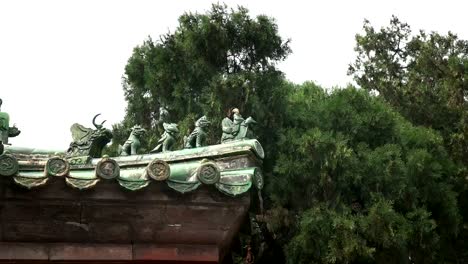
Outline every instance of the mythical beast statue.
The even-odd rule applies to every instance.
[[[125,142],[122,148],[120,155],[121,156],[136,155],[137,151],[141,144],[140,141],[141,137],[146,133],[145,129],[138,125],[137,125],[132,128],[132,129],[131,133],[129,137]]]
[[[190,148],[201,147],[206,145],[206,140],[207,134],[206,129],[211,123],[207,118],[206,116],[203,116],[195,122],[195,128],[189,136],[184,137],[184,148]]]
[[[67,151],[67,156],[71,157],[82,156],[89,156],[93,158],[97,158],[101,157],[102,150],[107,143],[109,143],[113,136],[111,131],[103,127],[103,124],[107,121],[105,120],[100,124],[96,124],[96,118],[101,114],[97,114],[93,119],[92,122],[96,129],[87,128],[77,123],[73,124],[70,129],[72,134],[73,141]]]
[[[158,142],[158,144],[150,153],[164,152],[168,151],[172,151],[173,148],[176,142],[179,131],[176,123],[163,123],[164,131],[163,135],[161,137]]]

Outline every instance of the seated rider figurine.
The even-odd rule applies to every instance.
[[[237,108],[230,108],[225,118],[223,119],[221,124],[222,128],[222,132],[221,143],[224,143],[233,140],[235,136],[233,131],[234,125],[234,124],[231,118],[232,118],[233,112],[235,110],[239,111],[238,110]]]
[[[245,139],[251,138],[255,138],[251,129],[252,124],[253,125],[257,123],[253,118],[249,117],[250,118],[244,119],[240,114],[239,109],[233,107],[228,113],[228,115],[223,119],[222,124],[222,129],[223,135],[222,133],[221,143],[229,142],[229,141]]]
[[[222,133],[221,143],[229,142],[230,141],[234,140],[239,131],[240,127],[240,126],[244,120],[242,116],[241,116],[238,108],[233,108],[229,110],[228,114],[222,121],[222,127],[223,135]]]

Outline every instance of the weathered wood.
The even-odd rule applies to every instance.
[[[106,202],[86,202],[82,204],[82,214],[81,221],[86,223],[98,221],[111,223],[114,222],[129,222],[138,220],[144,217],[143,212],[141,212],[139,204],[130,204],[128,203],[122,204]],[[155,211],[160,210],[164,210],[164,206],[156,204],[152,207]]]
[[[93,242],[100,243],[131,243],[133,238],[131,226],[128,222],[111,222],[113,223],[105,222],[93,222],[86,225],[89,227],[89,241],[95,243]]]
[[[16,243],[0,242],[0,263],[45,263],[48,261],[53,261],[53,263],[104,263],[145,263],[217,263],[219,259],[219,251],[216,245],[165,245],[163,246],[155,244],[97,244],[55,243]]]
[[[26,202],[10,201],[8,202],[4,202],[0,211],[1,213],[1,217],[4,222],[24,221],[36,221],[39,217],[40,214],[39,201],[28,201]]]
[[[225,225],[230,225],[232,220],[234,216],[240,212],[237,211],[245,210],[245,208],[225,207],[219,207],[215,208],[204,205],[193,205],[189,206],[183,205],[167,205],[166,209],[164,222],[172,224],[190,223],[195,224],[204,224],[208,226]]]
[[[201,245],[195,246],[179,245],[175,245],[171,247],[159,246],[152,244],[134,244],[134,260],[154,260],[156,259],[164,261],[185,262],[194,262],[217,263],[219,259],[219,255],[217,247],[212,245]]]
[[[3,221],[3,241],[35,242],[76,242],[89,241],[89,226],[78,222],[64,222],[51,220],[47,221],[29,222],[17,221]]]
[[[237,214],[232,221],[229,229],[225,231],[219,245],[220,253],[220,261],[224,261],[223,260],[229,252],[230,247],[233,240],[236,235],[239,231],[241,227],[241,226],[244,222],[248,221],[248,211],[246,210],[241,213]]]
[[[81,207],[81,203],[72,201],[51,201],[39,201],[39,220],[43,220],[48,221],[52,220],[56,221],[73,222],[79,222],[81,217],[81,212],[80,214]]]
[[[49,259],[53,261],[64,260],[84,261],[85,260],[133,260],[133,250],[131,244],[124,245],[112,244],[54,244],[50,246]]]
[[[49,256],[48,255],[48,248],[46,245],[37,243],[8,243],[0,242],[0,260],[48,260]]]
[[[185,224],[157,225],[145,224],[143,225],[139,225],[138,228],[134,228],[134,240],[138,242],[165,244],[187,244],[191,245],[195,244],[218,244],[223,235],[224,231],[218,228],[216,229],[208,229],[196,226]]]
[[[36,200],[34,201],[18,201],[4,202],[0,212],[1,219],[5,223],[23,222],[40,223],[47,223],[51,221],[72,222],[80,222],[81,217],[80,214],[81,208],[80,203],[75,202],[45,201]]]

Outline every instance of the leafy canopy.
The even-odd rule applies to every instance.
[[[446,252],[440,252],[441,247],[450,243],[459,231],[460,219],[456,193],[453,187],[456,167],[443,146],[443,140],[436,131],[412,125],[379,98],[352,87],[327,93],[310,82],[295,88],[288,98],[288,115],[278,148],[279,155],[276,164],[274,176],[268,179],[268,194],[276,206],[272,211],[287,208],[290,218],[300,217],[295,232],[286,234],[280,232],[283,236],[287,263],[339,263],[362,262],[395,263],[406,262],[410,258],[416,262],[429,262],[449,257]]]
[[[466,164],[468,157],[468,41],[459,39],[456,35],[450,32],[445,36],[435,32],[428,33],[421,31],[417,34],[413,34],[409,25],[400,21],[397,17],[393,17],[390,22],[390,26],[376,30],[369,21],[365,21],[362,34],[356,35],[356,47],[357,57],[354,63],[350,65],[349,72],[363,89],[378,91],[380,95],[405,117],[416,124],[432,128],[442,133],[446,145],[455,159]]]

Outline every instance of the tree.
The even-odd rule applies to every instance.
[[[413,34],[408,24],[401,22],[397,17],[391,17],[390,26],[376,30],[369,22],[365,21],[362,34],[356,35],[356,45],[357,57],[355,61],[349,68],[349,72],[363,89],[378,91],[379,95],[405,117],[415,124],[431,128],[441,133],[444,143],[451,157],[458,165],[457,172],[458,176],[453,183],[457,190],[459,202],[465,223],[468,218],[468,146],[468,41],[460,39],[453,33],[442,35],[436,32],[427,33],[423,31]],[[468,239],[468,232],[466,228],[461,228],[460,238],[457,243]],[[468,244],[462,243],[459,248],[467,248]]]
[[[356,47],[357,57],[355,61],[349,68],[349,72],[363,89],[378,91],[380,95],[404,116],[416,124],[432,128],[442,133],[446,145],[455,159],[466,164],[468,157],[468,47],[468,41],[459,39],[456,35],[450,32],[445,36],[435,32],[427,33],[422,31],[413,36],[409,25],[400,21],[397,17],[393,17],[390,22],[390,26],[379,30],[374,29],[368,20],[364,22],[364,33],[356,35]]]
[[[287,263],[417,263],[446,261],[453,257],[447,247],[459,231],[461,221],[457,201],[457,194],[453,186],[456,168],[445,149],[442,138],[436,131],[412,125],[378,97],[372,96],[366,91],[350,87],[327,94],[314,84],[307,83],[296,87],[289,97],[287,116],[278,148],[279,156],[276,163],[274,176],[268,179],[267,192],[276,208],[271,209],[273,213],[282,209],[288,212],[284,218],[294,222],[291,232],[285,234],[281,224],[272,225],[272,230],[283,242]]]
[[[219,127],[222,119],[230,107],[238,107],[244,115],[252,114],[256,120],[261,120],[258,132],[265,145],[273,147],[274,139],[272,129],[280,125],[284,104],[280,101],[286,96],[283,87],[283,75],[276,67],[276,62],[285,59],[290,52],[289,41],[284,41],[278,34],[277,26],[272,18],[262,15],[252,18],[246,8],[228,9],[226,5],[215,4],[206,14],[186,13],[179,18],[179,25],[175,31],[161,36],[157,42],[150,37],[141,45],[135,48],[125,68],[124,86],[125,96],[128,103],[124,127],[139,124],[150,130],[152,137],[148,143],[152,145],[162,131],[152,123],[158,116],[160,106],[168,106],[172,122],[179,122],[182,134],[186,134],[196,119],[205,114],[213,121],[209,142],[213,144],[218,142],[221,135]]]

